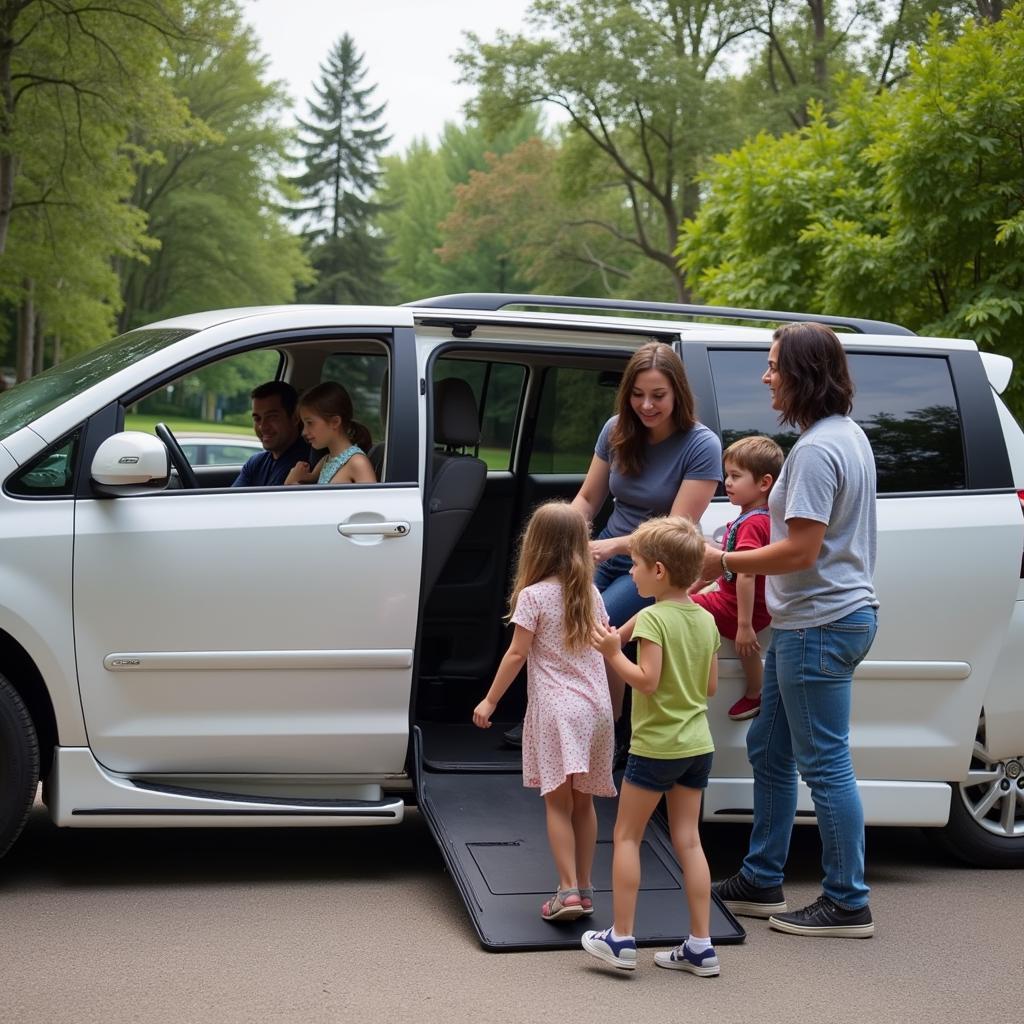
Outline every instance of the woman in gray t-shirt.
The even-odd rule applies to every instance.
[[[876,548],[875,465],[869,441],[851,417],[853,389],[844,349],[832,329],[815,323],[794,323],[776,330],[763,379],[781,421],[802,431],[770,495],[771,543],[759,549],[727,553],[708,546],[705,575],[727,571],[767,575],[766,598],[774,632],[766,656],[761,711],[747,732],[747,748],[754,778],[752,831],[748,853],[738,874],[716,884],[715,892],[734,913],[767,918],[776,930],[803,935],[870,937],[874,929],[864,877],[864,834],[863,813],[849,749],[852,673],[871,647],[877,627],[877,601],[872,582]],[[822,842],[823,895],[808,907],[788,913],[781,882],[797,805],[798,772],[810,789]]]
[[[612,625],[621,626],[650,601],[640,598],[629,572],[628,537],[642,522],[659,515],[686,515],[698,524],[722,478],[722,449],[717,435],[695,419],[695,405],[680,358],[668,345],[654,341],[639,348],[626,365],[616,399],[617,414],[607,421],[598,438],[587,476],[572,503],[592,522],[611,493],[614,508],[605,527],[591,543],[591,554],[598,566],[594,581],[602,596]]]

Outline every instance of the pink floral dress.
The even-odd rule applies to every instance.
[[[541,796],[554,790],[570,775],[574,776],[573,787],[581,792],[610,797],[617,795],[612,776],[614,737],[612,713],[604,660],[600,653],[588,646],[577,650],[568,650],[564,639],[562,586],[557,581],[543,581],[521,590],[511,621],[534,633],[527,669],[528,704],[524,722],[522,757],[524,787],[540,788]],[[597,589],[593,590],[597,619],[605,624],[609,621]]]

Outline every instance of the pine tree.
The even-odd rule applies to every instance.
[[[378,157],[391,140],[381,120],[386,104],[370,106],[377,85],[363,86],[366,70],[352,38],[346,33],[339,39],[320,68],[321,80],[314,86],[315,100],[310,100],[308,120],[298,119],[306,172],[290,180],[302,197],[292,214],[304,222],[304,232],[317,281],[300,297],[306,301],[340,303],[377,303],[385,301],[384,272],[386,268],[385,241],[372,222],[383,207],[372,200],[380,174]]]

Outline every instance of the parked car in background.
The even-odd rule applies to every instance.
[[[189,432],[180,432],[176,434],[186,458],[192,466],[233,466],[240,467],[251,456],[262,449],[262,445],[255,437],[236,434],[201,434]]]
[[[726,444],[745,434],[767,433],[789,446],[761,383],[772,332],[753,321],[822,320],[840,329],[856,384],[854,415],[872,441],[878,469],[878,639],[855,675],[851,743],[867,824],[929,827],[962,858],[978,864],[1024,866],[1024,434],[998,395],[1010,380],[1011,360],[979,352],[973,341],[918,337],[898,325],[848,318],[553,297],[465,295],[388,308],[301,306],[198,313],[137,330],[55,367],[0,397],[0,854],[15,840],[42,778],[48,813],[61,826],[376,825],[401,821],[406,800],[417,799],[439,835],[460,817],[471,789],[486,794],[478,808],[498,839],[442,844],[460,886],[501,868],[522,835],[499,836],[521,785],[514,753],[500,748],[500,729],[474,731],[469,717],[507,643],[502,618],[520,526],[538,502],[575,495],[614,397],[613,383],[634,350],[653,339],[674,347],[684,362],[701,418]],[[180,437],[161,424],[151,433],[124,430],[125,410],[209,367],[262,352],[299,391],[329,379],[343,383],[357,400],[356,419],[378,425],[379,484],[231,489],[238,463],[259,446],[254,438]],[[721,655],[720,695],[709,712],[717,750],[702,812],[706,821],[749,821],[754,800],[742,724],[729,721],[726,710],[744,683],[739,662],[727,641]],[[712,537],[734,513],[723,493],[711,503],[701,526]],[[802,788],[797,821],[814,821],[809,794]],[[450,802],[429,804],[446,781]]]

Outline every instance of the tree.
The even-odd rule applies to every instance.
[[[120,260],[123,307],[119,320],[121,330],[197,309],[290,302],[295,298],[296,283],[312,281],[298,238],[284,228],[275,181],[286,156],[288,136],[278,122],[285,101],[278,84],[265,81],[265,63],[233,0],[199,0],[192,5],[188,27],[201,26],[167,64],[165,75],[175,94],[187,102],[195,131],[153,153],[157,141],[137,133],[136,180],[131,202],[147,215],[149,235],[161,245],[145,259]]]
[[[303,198],[293,214],[304,223],[304,235],[318,280],[303,296],[310,301],[370,303],[384,301],[384,275],[387,264],[383,238],[374,230],[374,219],[381,207],[372,198],[379,179],[379,156],[390,141],[380,120],[386,105],[370,106],[376,85],[362,86],[367,71],[350,35],[344,34],[320,67],[321,81],[314,86],[315,100],[310,100],[308,120],[298,119],[305,171],[291,181]]]
[[[402,156],[385,157],[379,200],[382,210],[377,222],[387,241],[389,262],[387,281],[392,293],[404,300],[458,291],[515,291],[527,286],[503,241],[482,236],[451,246],[443,260],[439,251],[446,240],[441,226],[456,204],[455,188],[469,181],[471,174],[487,169],[491,154],[501,155],[540,132],[538,112],[529,108],[518,121],[497,136],[488,137],[479,125],[446,123],[436,150],[425,140],[414,141]]]
[[[908,75],[897,90],[873,95],[861,80],[847,85],[832,124],[818,107],[807,128],[778,140],[763,136],[719,159],[705,182],[706,199],[700,214],[682,227],[679,257],[703,299],[712,303],[813,310],[897,320],[924,334],[974,337],[982,348],[1006,354],[1024,366],[1024,24],[1024,9],[1009,9],[998,23],[966,26],[961,38],[948,42],[936,17],[927,44],[911,55]],[[1024,412],[1024,384],[1019,368],[1007,396],[1019,414]]]
[[[745,0],[535,0],[529,12],[530,36],[499,33],[495,44],[485,44],[472,34],[458,58],[466,80],[479,89],[475,107],[487,128],[503,124],[526,104],[552,104],[566,113],[572,157],[565,166],[567,187],[579,195],[617,193],[615,208],[628,214],[627,224],[598,215],[581,227],[597,228],[656,265],[675,297],[688,299],[686,277],[672,254],[681,220],[696,213],[700,202],[697,177],[709,152],[741,141],[729,135],[734,119],[729,90],[719,76],[721,63],[731,44],[751,30],[751,17]]]
[[[147,245],[144,217],[124,202],[132,188],[131,162],[125,144],[132,123],[149,123],[154,139],[187,132],[185,107],[175,99],[159,73],[172,41],[181,37],[178,0],[112,0],[100,5],[82,0],[2,0],[0,10],[0,298],[19,310],[18,379],[29,376],[39,364],[35,340],[41,326],[71,351],[108,337],[118,304],[117,283],[109,262],[116,256],[138,256]]]

